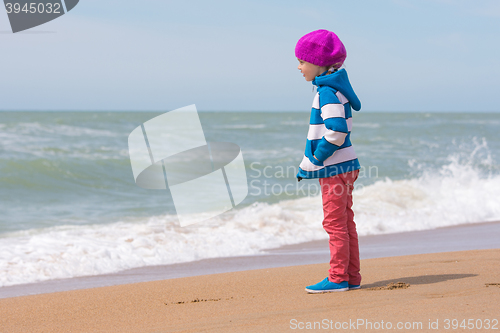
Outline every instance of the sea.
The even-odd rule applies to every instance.
[[[258,255],[266,249],[328,238],[322,227],[322,203],[317,179],[297,182],[296,174],[304,152],[309,119],[309,112],[198,112],[207,142],[235,142],[241,149],[247,174],[248,195],[239,205],[223,214],[203,222],[184,227],[180,227],[170,190],[145,190],[135,184],[128,150],[128,135],[147,120],[162,114],[157,112],[10,112],[0,112],[0,287],[56,279],[112,273],[132,268],[188,262],[209,258]],[[362,166],[353,194],[355,219],[360,236],[427,230],[448,226],[500,220],[500,113],[370,112],[354,112],[351,140]]]

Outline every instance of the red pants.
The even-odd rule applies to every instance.
[[[359,285],[361,281],[358,237],[354,220],[354,214],[351,208],[353,203],[352,198],[352,192],[354,183],[358,176],[360,170],[356,170],[326,178],[320,178],[319,181],[321,188],[324,214],[323,227],[329,236],[329,242],[331,257],[330,263],[329,278],[331,282],[338,283],[345,281],[352,285]]]

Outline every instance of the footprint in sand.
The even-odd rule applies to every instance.
[[[385,286],[369,288],[366,290],[389,290],[402,289],[406,289],[410,287],[410,284],[402,282],[398,282],[396,283],[390,283]]]

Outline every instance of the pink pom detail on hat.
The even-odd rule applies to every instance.
[[[336,34],[330,31],[321,29],[309,33],[300,38],[295,48],[295,53],[296,57],[302,60],[318,66],[327,66],[336,65],[340,67],[344,61],[347,55],[345,47]]]

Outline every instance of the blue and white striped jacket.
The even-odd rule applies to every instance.
[[[361,107],[361,103],[352,88],[344,68],[329,75],[322,74],[314,79],[312,83],[317,86],[317,93],[314,99],[311,112],[310,123],[307,139],[304,158],[300,164],[297,176],[305,179],[324,178],[359,169],[360,165],[350,140],[350,134],[352,126],[352,116],[351,107],[358,112]]]

